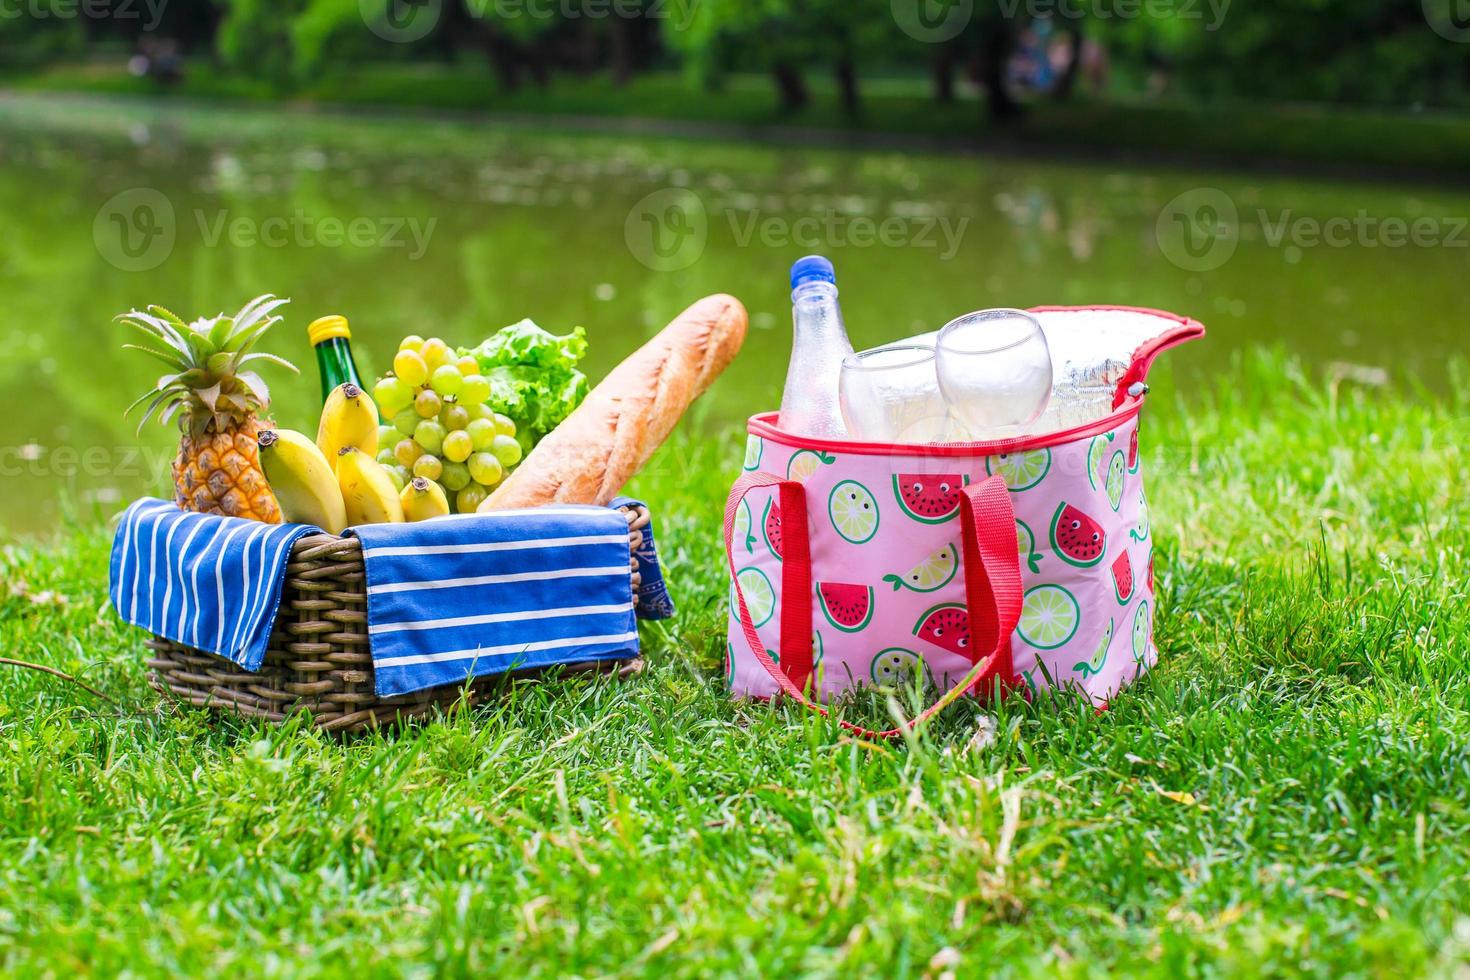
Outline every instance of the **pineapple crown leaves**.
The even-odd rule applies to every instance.
[[[266,409],[270,400],[269,388],[251,364],[274,363],[297,373],[297,368],[281,357],[252,349],[268,329],[282,319],[275,311],[289,301],[266,293],[251,300],[232,316],[221,314],[187,323],[166,308],[154,305],[120,315],[117,320],[142,334],[146,344],[124,343],[123,348],[140,351],[163,363],[169,370],[159,378],[154,387],[126,409],[127,415],[146,402],[138,430],[156,413],[159,421],[166,424],[182,411],[181,425],[187,425],[196,435],[207,431],[212,423],[217,431],[236,425]]]

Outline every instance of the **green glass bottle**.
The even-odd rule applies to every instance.
[[[351,336],[347,319],[340,315],[329,315],[318,318],[308,326],[309,340],[315,349],[322,389],[322,397],[324,402],[334,389],[344,383],[350,382],[367,391],[353,357],[350,344]]]

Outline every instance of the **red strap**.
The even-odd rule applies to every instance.
[[[725,542],[740,624],[750,649],[784,693],[825,717],[829,711],[809,698],[804,690],[811,671],[811,595],[810,558],[804,489],[801,484],[766,473],[751,473],[740,476],[728,497],[725,519]],[[864,737],[893,738],[931,718],[969,690],[979,689],[998,677],[1007,685],[1015,683],[1011,661],[1010,637],[1020,616],[1022,596],[1014,517],[1005,483],[994,475],[979,484],[966,487],[961,506],[962,534],[973,651],[979,651],[969,672],[932,705],[900,727],[877,732],[842,720],[840,726]],[[748,610],[736,573],[733,541],[736,512],[751,489],[779,486],[783,519],[783,586],[780,667],[765,649]]]

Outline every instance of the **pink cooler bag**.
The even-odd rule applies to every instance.
[[[1115,350],[1129,362],[1108,417],[1077,428],[1004,442],[915,445],[841,442],[800,437],[778,429],[775,413],[751,419],[744,469],[726,504],[725,537],[731,581],[727,677],[736,696],[767,697],[783,692],[812,707],[858,685],[899,685],[923,669],[945,695],[908,724],[918,724],[965,692],[1072,687],[1099,705],[1155,663],[1152,534],[1138,448],[1138,426],[1150,364],[1161,351],[1205,332],[1194,320],[1142,308],[1036,308],[1055,360],[1081,344]]]

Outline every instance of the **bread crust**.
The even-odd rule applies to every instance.
[[[713,383],[739,352],[747,330],[747,312],[737,298],[718,293],[695,302],[613,370],[559,426],[541,440],[521,464],[480,507],[481,511],[564,503],[608,504],[662,444],[693,401]]]

